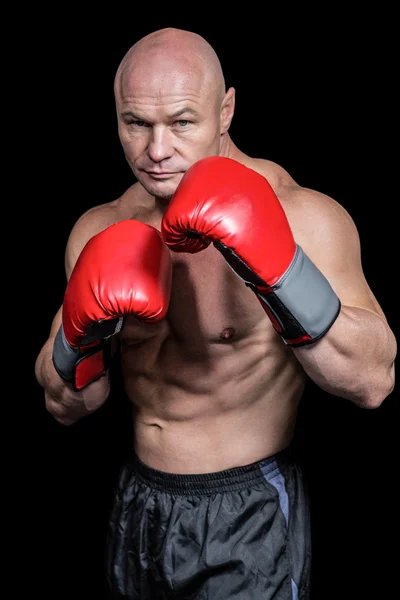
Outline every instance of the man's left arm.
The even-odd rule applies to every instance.
[[[341,306],[338,317],[323,337],[311,344],[292,348],[297,358],[310,378],[325,391],[350,400],[364,408],[377,408],[392,391],[394,386],[394,363],[397,349],[396,340],[383,311],[366,280],[362,266],[359,234],[353,221],[345,209],[330,198],[316,191],[300,189],[292,205],[299,208],[293,218],[302,240],[302,229],[308,233],[302,248],[327,279],[340,300]],[[310,218],[316,223],[317,227],[310,227]]]
[[[256,295],[275,329],[285,343],[290,346],[310,378],[323,389],[335,395],[346,398],[363,407],[376,408],[391,393],[394,383],[395,338],[377,301],[367,283],[362,269],[358,233],[350,216],[336,201],[318,192],[300,187],[291,182],[279,186],[280,198],[263,175],[230,158],[216,156],[205,158],[192,165],[182,179],[163,217],[161,228],[164,241],[172,251],[196,253],[213,243],[234,271]]]

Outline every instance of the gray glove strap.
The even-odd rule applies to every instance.
[[[296,329],[296,323],[310,339],[299,343],[298,345],[314,342],[325,334],[337,318],[341,307],[340,302],[327,279],[303,251],[301,247],[297,246],[296,252],[291,264],[283,276],[272,288],[272,293],[257,294],[273,314],[283,330],[282,339],[293,337],[285,334],[288,320],[291,322],[292,328]],[[299,329],[298,338],[302,333]]]
[[[53,363],[58,374],[64,379],[69,382],[73,381],[75,367],[79,354],[79,350],[72,348],[66,339],[62,325],[61,325],[55,337],[53,349]]]

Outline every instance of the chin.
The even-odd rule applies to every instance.
[[[150,182],[147,180],[140,180],[140,182],[145,189],[150,195],[155,196],[163,200],[170,200],[173,196],[183,175],[183,173],[181,177],[174,177],[174,181],[168,181]]]
[[[168,202],[173,198],[174,192],[166,192],[162,193],[158,192],[154,192],[151,194],[157,198],[157,199],[167,203]]]
[[[168,184],[163,184],[159,183],[161,184],[156,184],[148,187],[148,191],[151,195],[163,200],[170,200],[173,196],[177,188],[177,184],[172,185],[172,184],[166,185]]]

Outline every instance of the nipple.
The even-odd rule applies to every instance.
[[[235,336],[235,329],[231,327],[226,327],[228,328],[224,328],[222,332],[220,334],[220,338],[226,340],[228,340]]]

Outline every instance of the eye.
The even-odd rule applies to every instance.
[[[180,127],[184,127],[188,125],[191,122],[188,120],[180,120],[176,122],[178,123]]]
[[[135,120],[137,121],[133,121],[133,124],[138,127],[148,127],[148,124],[146,122],[139,120]]]

